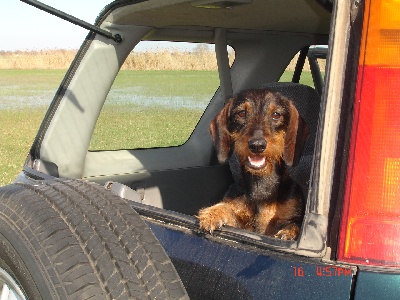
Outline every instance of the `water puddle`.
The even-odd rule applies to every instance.
[[[110,91],[106,101],[106,105],[127,105],[131,104],[143,108],[155,107],[153,106],[180,109],[180,108],[191,109],[199,109],[204,110],[210,101],[210,97],[200,96],[157,96],[146,94],[142,94],[137,90],[133,92],[128,89],[115,89]],[[3,95],[0,95],[0,110],[9,109],[18,109],[44,107],[49,106],[54,96],[54,90],[36,91],[24,91],[24,95],[18,94],[18,90],[14,92],[9,88],[6,94],[2,91]]]
[[[0,95],[0,110],[9,109],[19,109],[30,108],[45,107],[49,105],[54,96],[54,91],[51,90],[47,91],[35,91],[30,95]]]
[[[138,93],[134,94],[128,93],[122,89],[120,90],[111,90],[107,98],[106,103],[114,105],[125,105],[130,104],[144,108],[155,107],[153,106],[180,109],[178,108],[193,109],[199,109],[204,110],[210,101],[210,97],[198,96],[163,96],[145,95]]]

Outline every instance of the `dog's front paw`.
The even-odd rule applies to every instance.
[[[197,216],[199,220],[200,229],[209,232],[211,235],[214,230],[219,229],[223,226],[227,225],[232,226],[236,226],[236,218],[232,214],[232,212],[227,205],[223,203],[220,203],[213,206],[206,208],[200,210]]]
[[[276,238],[278,238],[284,240],[297,240],[298,237],[300,233],[300,228],[296,225],[292,224],[278,231],[274,236]]]

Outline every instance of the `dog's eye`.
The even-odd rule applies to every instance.
[[[237,115],[242,118],[246,117],[247,114],[245,110],[242,110],[238,112]]]
[[[280,119],[282,115],[280,113],[276,112],[275,111],[272,115],[272,119],[275,120],[279,120]]]

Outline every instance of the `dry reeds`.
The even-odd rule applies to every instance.
[[[42,50],[40,51],[20,51],[6,52],[4,51],[0,52],[0,69],[67,69],[76,55],[76,50]]]
[[[217,66],[215,54],[212,50],[201,48],[192,51],[168,50],[155,50],[144,52],[132,52],[127,58],[122,67],[123,70],[217,70]],[[0,69],[67,69],[70,65],[76,54],[77,50],[42,50],[40,51],[0,51]],[[287,70],[293,71],[297,59],[297,55],[289,65]],[[234,59],[234,52],[229,52],[229,61],[232,63]],[[307,62],[304,69],[309,71],[309,66]]]
[[[160,51],[155,51],[131,53],[125,61],[122,67],[125,70],[217,70],[217,66],[215,54],[214,52],[205,50],[201,51],[190,52],[175,50],[171,51],[167,50],[158,50]]]
[[[214,51],[201,49],[194,52],[174,50],[161,50],[142,52],[132,52],[125,61],[122,67],[123,70],[217,70],[217,65]],[[67,69],[76,55],[76,50],[43,50],[41,51],[28,51],[0,52],[0,69]],[[230,53],[230,60],[233,61],[234,55]]]

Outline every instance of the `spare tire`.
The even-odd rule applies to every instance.
[[[36,184],[14,184],[0,188],[0,291],[2,281],[7,283],[7,278],[12,291],[15,282],[28,299],[188,299],[185,289],[171,261],[158,241],[146,224],[127,202],[99,185],[78,180],[58,180],[41,181]]]

